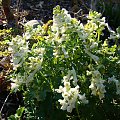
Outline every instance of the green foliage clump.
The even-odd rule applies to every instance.
[[[22,36],[17,36],[10,41],[9,46],[9,50],[11,53],[11,59],[14,71],[10,74],[11,86],[12,92],[21,91],[23,92],[24,106],[24,111],[22,117],[32,120],[55,120],[59,119],[64,120],[82,120],[109,119],[116,119],[120,116],[119,112],[120,108],[120,48],[117,41],[120,37],[119,28],[115,31],[110,30],[107,23],[106,24],[105,19],[101,14],[94,11],[90,11],[88,16],[88,20],[85,25],[76,19],[71,17],[67,10],[63,9],[60,9],[60,6],[56,6],[53,11],[53,17],[52,24],[47,27],[44,25],[34,29],[29,28]],[[110,31],[110,36],[104,40],[102,39],[104,35],[103,31],[107,26],[109,33]],[[116,41],[111,47],[109,44],[112,40]]]

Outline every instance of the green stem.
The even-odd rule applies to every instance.
[[[100,37],[100,32],[98,30],[98,36],[97,40],[99,43]]]

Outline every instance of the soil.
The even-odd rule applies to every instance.
[[[22,14],[23,12],[23,16],[24,16],[26,20],[33,20],[31,19],[42,20],[45,24],[48,20],[52,19],[53,14],[51,13],[53,13],[53,9],[56,5],[60,5],[62,9],[63,8],[64,8],[68,10],[71,14],[72,16],[72,13],[78,12],[80,9],[84,10],[84,14],[85,12],[89,12],[85,9],[85,7],[89,7],[89,3],[88,0],[84,0],[87,1],[83,3],[85,4],[81,3],[81,0],[77,0],[79,1],[78,5],[73,5],[75,4],[71,1],[73,0],[21,0],[23,1],[19,3],[19,9]],[[16,7],[14,4],[14,8]],[[16,0],[12,0],[14,1]]]

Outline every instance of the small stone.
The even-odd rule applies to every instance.
[[[29,26],[33,28],[37,28],[38,25],[41,25],[42,27],[43,23],[41,20],[32,20],[28,21],[26,24],[25,22],[25,26]]]

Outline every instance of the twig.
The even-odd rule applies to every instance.
[[[2,112],[5,105],[11,93],[11,91],[6,98],[0,110],[0,119],[2,119]]]
[[[80,1],[85,8],[89,11],[91,9],[87,7],[87,4],[86,6],[83,0],[80,0]]]
[[[16,17],[17,21],[18,22],[19,11],[21,3],[21,0],[17,0],[17,19]]]

